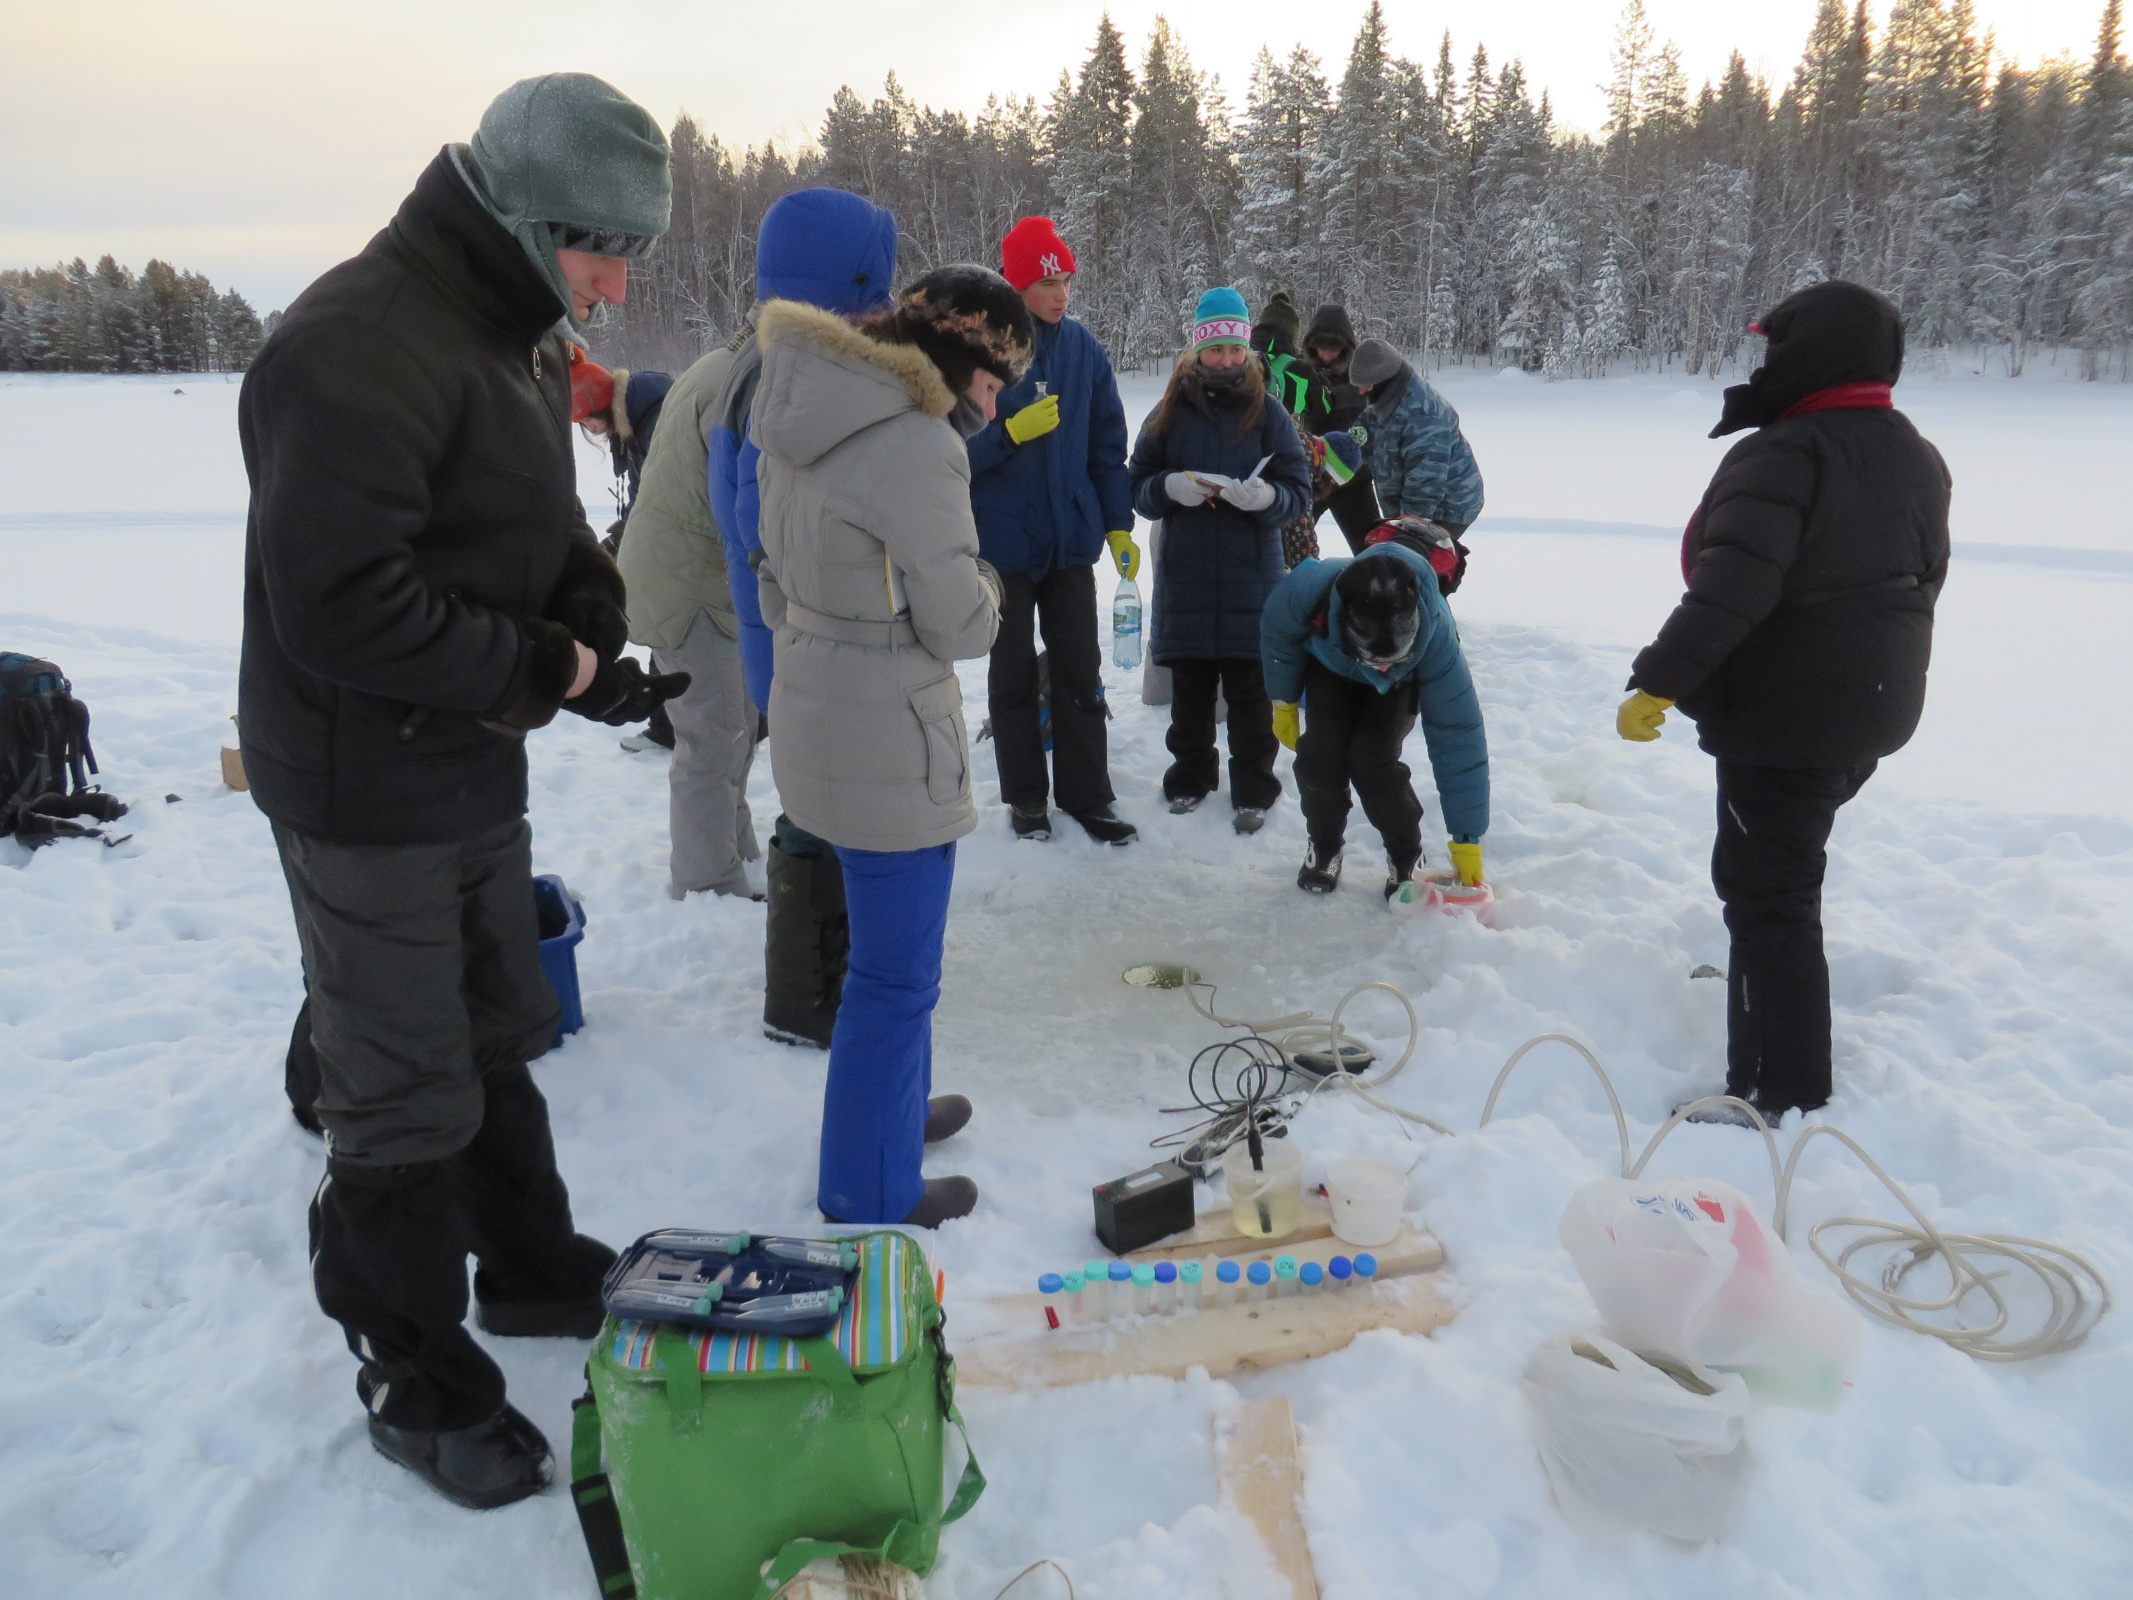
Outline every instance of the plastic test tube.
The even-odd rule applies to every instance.
[[[1215,1304],[1219,1307],[1227,1307],[1237,1303],[1242,1292],[1240,1281],[1242,1274],[1239,1266],[1234,1260],[1224,1260],[1219,1263],[1216,1273],[1217,1280]]]
[[[1107,1262],[1093,1259],[1084,1264],[1083,1270],[1087,1300],[1086,1313],[1089,1322],[1096,1323],[1106,1320],[1110,1313]]]
[[[1188,1314],[1197,1312],[1202,1308],[1204,1292],[1211,1292],[1211,1285],[1203,1290],[1205,1271],[1203,1264],[1197,1261],[1188,1261],[1179,1268],[1179,1281],[1176,1291],[1180,1309]]]
[[[1364,1252],[1357,1255],[1354,1261],[1354,1279],[1365,1294],[1370,1293],[1377,1268],[1377,1263],[1374,1255]]]
[[[1253,1302],[1262,1301],[1268,1298],[1271,1292],[1270,1286],[1273,1275],[1267,1261],[1252,1261],[1246,1274],[1247,1281],[1246,1300]]]
[[[1060,1307],[1064,1281],[1061,1275],[1054,1273],[1046,1273],[1041,1276],[1038,1283],[1039,1292],[1042,1297],[1047,1330],[1056,1331],[1062,1326]]]
[[[1297,1291],[1298,1263],[1293,1256],[1284,1254],[1275,1258],[1274,1273],[1275,1278],[1274,1293],[1277,1298],[1288,1298],[1293,1296]]]
[[[1315,1261],[1302,1263],[1299,1270],[1299,1279],[1300,1291],[1307,1294],[1319,1292],[1325,1276],[1323,1267]]]
[[[1132,1306],[1134,1314],[1146,1316],[1152,1311],[1154,1299],[1155,1270],[1152,1265],[1144,1263],[1133,1266],[1130,1270],[1132,1286]]]
[[[1330,1281],[1329,1288],[1336,1290],[1347,1288],[1353,1272],[1352,1264],[1347,1256],[1337,1254],[1327,1263],[1325,1271]]]
[[[1218,1292],[1221,1286],[1219,1271],[1223,1258],[1210,1253],[1202,1262],[1201,1309],[1214,1309],[1218,1303]]]
[[[1179,1275],[1177,1265],[1165,1260],[1154,1265],[1153,1272],[1155,1284],[1152,1310],[1158,1314],[1168,1314],[1176,1310],[1178,1295],[1177,1282]]]
[[[1078,1270],[1062,1275],[1063,1301],[1063,1319],[1068,1326],[1081,1326],[1087,1319],[1087,1297],[1085,1291],[1085,1275]]]
[[[1130,1263],[1115,1259],[1107,1268],[1110,1300],[1109,1317],[1116,1319],[1131,1315],[1134,1309],[1133,1269]]]

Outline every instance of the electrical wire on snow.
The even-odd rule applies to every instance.
[[[1849,1135],[1828,1122],[1804,1127],[1781,1162],[1776,1135],[1754,1105],[1730,1094],[1702,1097],[1678,1107],[1632,1161],[1626,1115],[1610,1076],[1593,1051],[1570,1034],[1548,1033],[1529,1039],[1512,1053],[1491,1084],[1477,1129],[1488,1127],[1511,1072],[1539,1045],[1555,1041],[1574,1049],[1592,1069],[1607,1096],[1618,1136],[1621,1176],[1633,1180],[1641,1176],[1664,1140],[1696,1111],[1728,1105],[1746,1112],[1767,1149],[1773,1188],[1773,1229],[1787,1244],[1791,1193],[1804,1154],[1816,1136],[1827,1135],[1847,1147],[1909,1213],[1913,1224],[1852,1216],[1827,1218],[1809,1229],[1809,1247],[1863,1312],[1888,1325],[1937,1339],[1981,1361],[2018,1362],[2071,1349],[2082,1342],[2113,1305],[2108,1285],[2092,1261],[2062,1246],[2020,1235],[1945,1233],[1934,1226],[1901,1186]],[[1373,1075],[1334,1070],[1314,1083],[1283,1116],[1293,1121],[1317,1094],[1334,1084],[1403,1121],[1456,1137],[1444,1123],[1386,1101],[1377,1093],[1408,1065],[1419,1045],[1419,1017],[1407,994],[1382,980],[1360,984],[1346,993],[1326,1020],[1309,1011],[1256,1021],[1224,1017],[1213,1009],[1214,985],[1188,969],[1184,986],[1195,1011],[1219,1027],[1246,1030],[1256,1045],[1273,1047],[1290,1070],[1300,1049],[1331,1049],[1337,1064],[1347,1033],[1340,1020],[1348,1005],[1364,993],[1380,989],[1400,1001],[1410,1025],[1406,1045],[1392,1065]],[[2020,1268],[2040,1286],[2050,1306],[2040,1327],[2023,1337],[2004,1336],[2014,1312],[1997,1281]],[[1930,1298],[1904,1292],[1920,1268],[1936,1261],[1948,1277],[1948,1293]],[[1907,1246],[1884,1265],[1876,1281],[1850,1269],[1862,1251]],[[1960,1322],[1961,1306],[1974,1295],[1984,1295],[1994,1314],[1982,1327]],[[1833,1228],[1867,1230],[1833,1255],[1822,1239]],[[1989,1270],[1981,1262],[2005,1263]]]

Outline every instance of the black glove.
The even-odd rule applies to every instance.
[[[582,587],[571,590],[554,604],[550,616],[607,663],[619,656],[628,643],[628,625],[625,611],[607,594],[598,589]]]
[[[612,726],[628,726],[648,719],[653,708],[684,693],[692,680],[688,673],[648,674],[633,657],[602,658],[590,685],[581,695],[562,701],[563,708],[585,717]]]

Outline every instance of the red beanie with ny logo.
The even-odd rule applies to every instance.
[[[1002,274],[1019,293],[1044,278],[1076,272],[1075,257],[1059,236],[1050,217],[1033,216],[1022,219],[1004,237],[1001,248]]]

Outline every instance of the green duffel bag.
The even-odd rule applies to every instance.
[[[822,1556],[865,1554],[926,1574],[935,1562],[940,1528],[966,1513],[985,1487],[974,1458],[968,1459],[952,1501],[943,1508],[945,1423],[962,1430],[932,1273],[919,1246],[903,1233],[883,1232],[854,1237],[861,1256],[858,1284],[842,1318],[826,1336],[808,1339],[695,1330],[609,1318],[588,1361],[588,1393],[574,1405],[572,1489],[600,1590],[610,1600],[743,1600],[770,1595],[807,1563]]]

